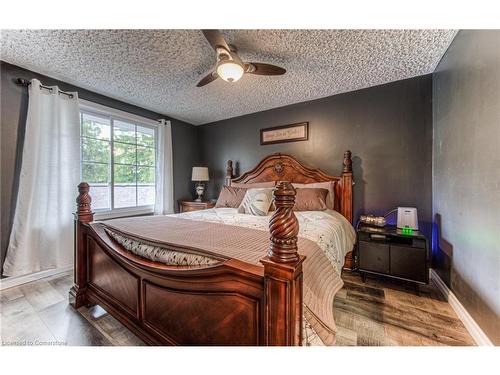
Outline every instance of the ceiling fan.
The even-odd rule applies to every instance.
[[[218,30],[202,30],[205,37],[217,53],[217,61],[215,70],[210,73],[198,82],[197,87],[201,87],[219,78],[229,82],[237,82],[245,73],[257,75],[283,75],[286,71],[285,69],[274,65],[262,63],[244,63],[237,54],[237,50],[233,45],[229,45],[225,40],[223,34]]]

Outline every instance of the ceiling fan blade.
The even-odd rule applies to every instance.
[[[226,41],[225,40],[223,34],[218,30],[213,29],[209,30],[202,30],[203,33],[205,37],[208,41],[214,50],[217,50],[218,47],[222,47],[228,51],[230,51],[230,49]]]
[[[286,69],[274,65],[262,63],[257,63],[251,62],[253,63],[249,63],[245,64],[245,73],[247,73],[259,75],[282,75],[286,73]]]
[[[219,78],[218,74],[216,72],[212,72],[210,73],[198,82],[197,87],[201,87],[210,83]]]

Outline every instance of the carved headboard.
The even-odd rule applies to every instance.
[[[226,173],[225,184],[230,186],[232,182],[239,183],[252,183],[276,181],[288,181],[294,183],[309,183],[335,181],[335,210],[339,212],[352,223],[352,167],[351,152],[347,150],[344,154],[343,165],[343,172],[341,176],[330,176],[318,169],[309,168],[290,155],[281,153],[272,154],[263,159],[256,167],[238,177],[234,177],[233,172],[232,160],[228,160]]]

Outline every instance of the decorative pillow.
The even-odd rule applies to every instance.
[[[248,189],[238,209],[238,213],[250,214],[257,216],[266,216],[268,212],[272,202],[273,198],[272,193],[273,189],[269,188],[261,188],[259,189]]]
[[[233,183],[232,181],[231,186],[233,187],[249,189],[262,188],[272,188],[275,186],[276,182],[272,181],[268,182],[252,183]]]
[[[238,208],[242,201],[246,193],[247,189],[234,187],[230,186],[223,186],[219,196],[216,203],[215,208],[229,207],[230,208]]]
[[[328,209],[333,210],[334,210],[335,194],[335,182],[333,181],[326,181],[328,182],[311,183],[307,184],[297,183],[293,183],[294,188],[319,188],[326,189],[328,190],[328,194],[326,198],[326,204]]]
[[[294,210],[297,211],[322,211],[327,209],[326,198],[329,193],[327,189],[319,188],[296,188],[296,192]]]

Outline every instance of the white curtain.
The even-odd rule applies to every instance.
[[[50,90],[43,88],[38,80],[33,79],[29,88],[29,101],[19,187],[11,235],[3,270],[4,276],[17,276],[45,270],[63,268],[73,264],[73,219],[72,214],[75,210],[76,187],[79,181],[79,168],[80,152],[79,135],[80,131],[78,97],[76,92],[72,93],[72,97],[59,93],[59,89],[54,86]]]
[[[169,214],[174,212],[173,185],[173,167],[172,144],[171,125],[170,121],[162,119],[158,128],[157,160],[156,169],[156,198],[154,210],[155,215]]]

